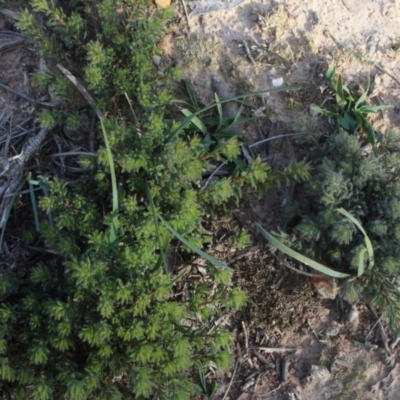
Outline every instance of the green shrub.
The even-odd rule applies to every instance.
[[[16,272],[2,273],[0,281],[0,384],[17,399],[97,399],[146,398],[152,395],[160,399],[187,399],[194,390],[191,377],[195,366],[213,362],[220,368],[229,367],[230,336],[220,325],[212,323],[216,316],[244,305],[244,294],[230,285],[231,272],[208,264],[205,274],[191,274],[191,268],[184,269],[180,275],[174,274],[166,256],[170,249],[178,244],[172,230],[185,237],[191,245],[180,247],[181,256],[188,261],[194,245],[201,247],[210,240],[201,225],[204,216],[212,210],[216,214],[237,203],[245,191],[263,190],[294,177],[304,178],[308,170],[304,164],[276,174],[258,159],[247,166],[239,157],[239,138],[219,136],[211,124],[208,133],[195,128],[193,116],[177,122],[171,89],[181,74],[171,66],[159,71],[153,64],[152,56],[161,52],[157,45],[170,12],[157,10],[145,0],[78,0],[62,1],[32,0],[31,5],[36,14],[26,11],[21,16],[19,27],[40,46],[50,70],[36,74],[35,81],[44,88],[51,85],[62,100],[61,108],[41,113],[40,122],[57,130],[65,124],[78,126],[81,111],[92,112],[76,102],[76,89],[53,65],[60,63],[83,81],[94,97],[97,107],[105,114],[104,130],[110,146],[114,167],[110,163],[110,153],[105,146],[99,147],[95,161],[82,159],[80,163],[90,171],[75,183],[54,179],[48,181],[49,196],[40,200],[42,210],[53,213],[54,225],[41,222],[41,234],[46,244],[57,250],[59,256],[46,256],[40,262],[18,267]],[[230,175],[201,186],[203,172],[224,161],[233,170]],[[110,166],[118,184],[113,186],[110,176]],[[245,234],[235,238],[240,243],[246,242]],[[115,238],[110,238],[110,227],[114,229]]]
[[[356,136],[343,132],[326,137],[308,136],[303,143],[310,160],[312,179],[304,185],[298,193],[298,199],[289,204],[286,210],[291,235],[284,237],[284,241],[300,253],[333,269],[352,274],[352,278],[347,280],[343,287],[343,294],[352,302],[357,301],[361,298],[380,306],[390,321],[392,329],[400,331],[400,295],[397,282],[400,272],[400,183],[398,179],[400,172],[400,137],[395,131],[391,130],[376,141],[376,146],[367,145]],[[364,235],[351,220],[338,210],[344,209],[360,222],[371,241],[374,253],[374,263],[366,255],[366,244]],[[356,279],[357,273],[365,270],[365,274]]]

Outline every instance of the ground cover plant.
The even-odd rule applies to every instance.
[[[375,144],[375,133],[372,125],[366,115],[378,112],[392,107],[385,105],[372,105],[366,104],[367,97],[370,89],[370,76],[368,73],[366,87],[363,93],[358,96],[353,92],[349,88],[343,81],[342,75],[336,75],[335,64],[331,64],[326,74],[326,82],[331,93],[331,97],[327,99],[327,103],[324,108],[317,106],[312,107],[314,111],[332,119],[335,123],[338,130],[342,129],[346,131],[350,134],[356,134],[361,129],[366,135],[369,143]]]
[[[259,227],[264,236],[280,250],[326,275],[345,279],[341,292],[349,302],[367,301],[381,308],[388,320],[393,331],[398,333],[400,329],[400,294],[398,288],[400,265],[399,261],[400,203],[399,165],[400,157],[400,137],[398,132],[391,130],[374,138],[375,145],[368,144],[370,137],[366,138],[359,131],[352,135],[342,129],[330,135],[316,135],[314,128],[300,139],[310,163],[312,178],[302,186],[298,196],[286,208],[288,230],[277,237]]]
[[[225,212],[228,204],[237,204],[246,193],[267,191],[273,185],[306,178],[308,169],[305,164],[297,164],[287,171],[274,172],[258,159],[246,164],[240,157],[240,135],[229,134],[229,126],[239,120],[227,121],[220,114],[222,100],[217,98],[207,108],[215,108],[219,117],[206,121],[192,90],[188,86],[189,100],[181,112],[170,91],[181,73],[171,65],[159,70],[151,57],[160,53],[157,43],[162,34],[164,23],[171,15],[170,10],[157,10],[148,0],[61,1],[31,0],[30,9],[21,14],[19,28],[36,43],[46,60],[49,70],[35,74],[36,85],[45,89],[51,86],[61,101],[57,109],[42,111],[38,121],[53,133],[65,126],[79,130],[84,112],[95,112],[100,119],[97,130],[98,149],[95,158],[81,158],[80,162],[87,172],[78,182],[69,182],[55,177],[43,183],[49,195],[40,199],[41,213],[35,220],[44,244],[57,252],[40,262],[2,272],[0,283],[0,381],[2,390],[16,399],[113,399],[130,398],[187,399],[195,388],[191,378],[195,371],[211,362],[219,368],[227,368],[230,362],[230,334],[214,322],[214,317],[242,306],[245,300],[244,293],[231,286],[229,268],[199,250],[211,239],[201,224],[205,215]],[[208,259],[206,272],[189,279],[193,266],[176,273],[167,258],[172,245],[179,246],[182,258],[188,260],[193,250]],[[80,93],[67,74],[82,81],[94,100],[90,107],[78,100]],[[229,175],[216,179],[210,172],[204,185],[204,174],[222,163],[229,167]],[[190,289],[183,292],[176,289],[185,280]]]

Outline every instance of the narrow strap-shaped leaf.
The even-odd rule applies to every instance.
[[[116,176],[113,156],[110,145],[108,140],[108,136],[106,130],[104,126],[103,119],[100,119],[101,128],[103,135],[104,142],[106,147],[107,156],[110,169],[112,189],[112,210],[113,214],[111,226],[110,238],[109,240],[111,244],[116,241],[117,235],[117,231],[119,226],[118,217],[118,210],[119,206],[118,197],[118,192]]]
[[[363,93],[357,101],[355,105],[355,108],[356,110],[360,108],[359,107],[363,105],[363,104],[366,100],[369,91],[370,85],[370,74],[368,71],[367,78],[367,86],[364,93]]]
[[[352,216],[349,212],[342,208],[338,208],[338,211],[347,218],[354,223],[364,236],[364,239],[366,246],[369,258],[369,265],[371,269],[374,265],[374,253],[372,244],[367,234],[362,226],[358,220]],[[361,275],[365,271],[361,270]]]
[[[192,106],[197,112],[199,109],[198,103],[197,101],[197,97],[189,80],[185,79],[184,81],[186,89],[192,104]]]
[[[216,106],[217,108],[219,119],[218,117],[218,122],[217,131],[221,128],[222,124],[223,116],[223,112],[221,102],[217,93],[214,93]]]
[[[207,135],[207,129],[203,122],[198,118],[199,117],[194,116],[192,112],[187,109],[182,109],[181,112],[186,116],[184,117],[189,117],[193,115],[191,121],[204,135]]]
[[[226,264],[210,255],[206,253],[190,242],[182,236],[169,224],[159,215],[158,216],[158,217],[165,225],[170,232],[179,240],[185,245],[193,251],[214,265],[224,269],[232,270]]]
[[[284,244],[277,239],[268,232],[260,225],[257,223],[256,225],[261,234],[272,244],[281,251],[300,262],[307,265],[312,268],[326,275],[336,278],[346,278],[352,276],[349,274],[336,271],[317,262],[297,252]]]

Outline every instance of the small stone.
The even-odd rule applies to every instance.
[[[157,67],[159,66],[161,61],[161,57],[157,55],[153,55],[152,58],[152,59],[154,63]]]
[[[272,86],[275,87],[279,87],[283,85],[283,78],[279,77],[281,78],[273,79],[272,80]]]
[[[352,306],[347,316],[347,320],[352,330],[356,330],[358,326],[359,322],[359,313],[357,308],[356,305],[352,305]]]

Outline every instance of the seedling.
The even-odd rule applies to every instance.
[[[372,113],[391,108],[391,106],[387,105],[370,106],[366,102],[370,86],[370,74],[367,75],[367,86],[363,94],[358,99],[355,94],[351,92],[347,85],[344,84],[342,75],[336,75],[335,66],[331,64],[326,74],[326,79],[334,93],[334,97],[329,98],[334,101],[328,103],[327,108],[323,108],[316,106],[311,107],[314,111],[334,120],[338,131],[342,129],[351,134],[356,134],[360,129],[365,133],[370,144],[375,144],[375,132],[373,127],[367,118],[367,114]]]

